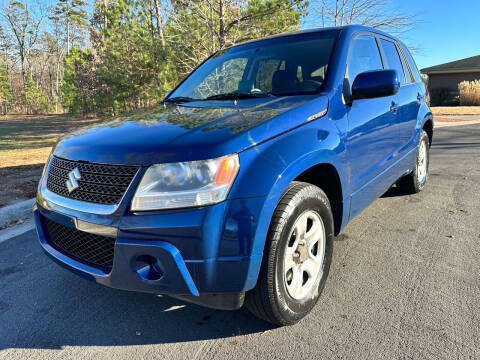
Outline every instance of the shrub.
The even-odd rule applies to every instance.
[[[430,90],[430,97],[432,106],[441,106],[444,102],[448,100],[451,95],[450,94],[450,90],[447,88],[438,88]]]
[[[443,106],[459,106],[460,104],[460,100],[459,96],[455,96],[454,98],[448,99],[442,102],[444,103],[440,104]]]
[[[469,106],[473,105],[476,106],[480,106],[480,80],[475,80],[471,81],[464,81],[459,84],[460,102],[461,106]]]

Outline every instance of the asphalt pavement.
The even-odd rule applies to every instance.
[[[167,297],[121,291],[107,288],[80,278],[55,264],[42,252],[33,230],[0,243],[0,359],[88,359],[113,358],[117,360],[142,358],[175,359],[221,358],[226,359],[340,358],[353,359],[405,358],[426,359],[480,358],[480,125],[443,128],[436,130],[432,152],[429,184],[421,194],[409,196],[399,195],[394,187],[354,219],[335,241],[334,258],[324,294],[313,312],[299,324],[289,327],[277,328],[253,317],[245,310],[233,312],[216,311],[189,304]]]

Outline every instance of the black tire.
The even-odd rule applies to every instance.
[[[428,179],[429,169],[429,139],[427,133],[424,131],[421,132],[419,144],[417,150],[417,154],[413,171],[400,179],[397,183],[397,187],[402,193],[409,194],[414,194],[418,193],[423,190],[426,184]],[[423,181],[420,182],[418,172],[419,172],[420,160],[419,154],[422,143],[425,145],[426,153],[426,173]]]
[[[333,249],[334,223],[330,203],[325,193],[319,188],[311,184],[299,182],[292,182],[285,191],[273,215],[270,226],[265,246],[262,265],[256,287],[246,294],[246,306],[248,310],[258,317],[276,325],[291,325],[296,323],[308,314],[315,305],[324,289],[332,258]],[[313,284],[311,297],[299,301],[290,296],[288,291],[284,273],[284,257],[296,220],[303,214],[311,209],[322,219],[325,232],[325,251],[323,261],[323,274],[321,270]]]

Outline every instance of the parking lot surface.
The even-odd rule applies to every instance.
[[[0,243],[0,359],[76,358],[81,359],[113,358],[118,360],[140,358],[196,359],[203,358],[245,359],[322,358],[422,358],[480,358],[480,125],[442,128],[436,131],[432,152],[429,184],[420,195],[402,196],[392,188],[351,222],[335,242],[333,263],[323,296],[312,313],[296,326],[276,328],[251,316],[246,310],[231,312],[216,311],[189,304],[167,297],[127,292],[107,288],[80,278],[61,268],[44,255],[33,230]]]

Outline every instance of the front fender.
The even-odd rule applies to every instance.
[[[346,177],[345,158],[345,148],[334,121],[326,116],[320,119],[315,120],[269,141],[249,149],[239,154],[240,158],[241,170],[229,197],[234,198],[265,196],[265,201],[257,220],[257,227],[252,246],[252,253],[259,253],[263,251],[264,246],[273,213],[286,187],[304,171],[318,164],[325,163],[332,164],[336,168],[342,183]]]

